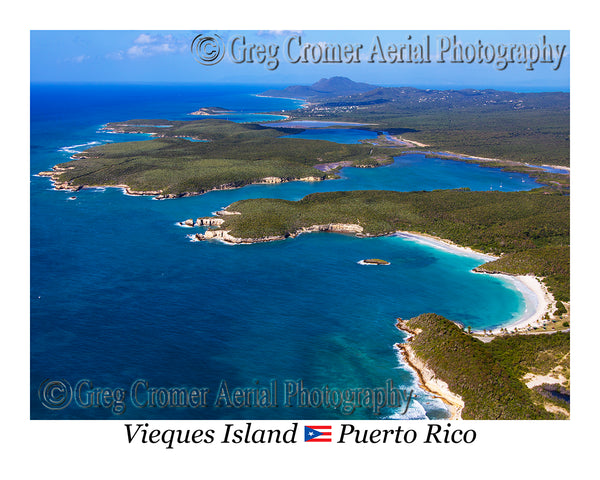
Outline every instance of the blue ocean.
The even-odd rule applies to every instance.
[[[31,85],[31,368],[31,419],[374,419],[385,418],[444,419],[449,413],[442,402],[418,388],[415,374],[402,363],[394,346],[404,335],[395,327],[396,319],[433,311],[475,329],[492,328],[515,321],[525,310],[525,298],[513,285],[500,278],[470,272],[484,260],[450,252],[400,236],[360,238],[340,234],[316,233],[273,243],[233,246],[215,242],[191,242],[187,235],[196,230],[178,226],[178,221],[207,215],[240,199],[265,197],[297,200],[312,192],[379,189],[406,191],[468,187],[474,190],[527,190],[539,186],[529,176],[416,154],[397,157],[392,165],[373,169],[344,168],[338,180],[251,186],[186,198],[158,201],[150,197],[128,196],[116,188],[87,189],[74,193],[54,190],[49,179],[35,175],[93,145],[151,138],[146,135],[113,134],[101,129],[108,122],[132,119],[195,119],[188,114],[201,107],[220,106],[235,112],[219,117],[241,122],[268,122],[285,118],[272,113],[299,107],[300,101],[256,96],[270,86],[141,85]],[[356,403],[352,413],[319,401],[316,391],[354,392],[385,387],[391,385],[416,395],[408,408],[388,405],[378,410]],[[374,137],[359,127],[319,129],[313,126],[299,135],[345,143]],[[164,393],[174,388],[204,392],[207,402],[182,405],[165,404]],[[247,392],[246,402],[238,405],[214,402],[223,392]],[[391,261],[389,267],[360,266],[359,260],[374,257]],[[285,388],[298,388],[298,393],[285,404]],[[67,390],[69,401],[51,403]],[[267,398],[274,390],[278,395],[258,405],[257,397]],[[119,392],[126,396],[120,409]]]

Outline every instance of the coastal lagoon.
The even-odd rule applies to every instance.
[[[79,85],[65,86],[31,85],[31,417],[41,419],[121,419],[130,418],[241,419],[310,419],[445,418],[449,415],[443,403],[417,388],[414,373],[399,360],[394,344],[403,339],[395,320],[433,311],[473,329],[493,328],[515,322],[527,309],[523,294],[503,278],[471,272],[484,261],[476,256],[460,255],[400,236],[360,238],[340,234],[314,233],[279,242],[234,246],[216,242],[190,242],[187,235],[198,230],[178,226],[178,221],[205,216],[240,199],[269,197],[297,200],[313,192],[374,189],[407,191],[469,187],[474,190],[528,190],[539,185],[525,175],[417,154],[396,157],[392,165],[372,169],[343,168],[338,180],[248,186],[240,189],[211,192],[201,196],[159,201],[149,197],[127,196],[118,188],[89,189],[76,192],[54,191],[49,180],[35,175],[96,144],[147,139],[149,135],[109,133],[101,128],[108,122],[139,118],[181,120],[198,118],[187,115],[201,107],[218,106],[234,111],[229,118],[235,121],[266,121],[274,118],[270,113],[298,107],[302,102],[255,96],[269,87],[239,87]],[[415,391],[417,397],[407,412],[387,408],[376,414],[366,407],[347,415],[335,409],[301,407],[237,408],[219,407],[184,408],[132,407],[118,413],[104,407],[82,408],[73,404],[58,411],[42,406],[37,389],[47,379],[64,379],[73,384],[86,378],[97,387],[128,388],[140,378],[153,387],[204,387],[215,393],[223,380],[231,387],[251,387],[302,380],[306,387],[378,388],[390,380],[399,388]],[[353,125],[348,132],[337,128],[301,133],[332,141],[353,142],[361,140],[360,126]],[[367,266],[357,263],[364,258],[384,258],[391,265]]]

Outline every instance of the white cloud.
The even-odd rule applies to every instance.
[[[146,44],[154,42],[155,40],[152,36],[144,33],[141,33],[134,41],[134,43],[139,44]]]
[[[127,54],[134,57],[141,56],[145,56],[146,54],[147,48],[143,46],[135,45],[134,45],[127,50]]]
[[[170,54],[187,51],[189,47],[186,41],[177,38],[171,34],[161,35],[163,34],[153,34],[141,33],[134,40],[132,45],[126,49],[106,54],[106,58],[114,60],[122,60],[126,57],[135,58],[147,57],[164,54]]]
[[[163,44],[157,45],[153,48],[154,51],[158,53],[171,53],[176,51],[177,49],[174,44],[164,43]]]

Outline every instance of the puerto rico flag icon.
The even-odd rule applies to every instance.
[[[305,426],[305,442],[331,442],[331,425],[325,426],[324,424],[319,426]]]

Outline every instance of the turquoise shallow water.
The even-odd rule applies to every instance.
[[[193,231],[176,225],[176,221],[206,215],[242,198],[274,197],[296,199],[316,191],[367,189],[405,190],[468,187],[478,190],[534,188],[531,178],[457,162],[414,155],[397,158],[393,165],[374,169],[343,168],[341,179],[323,182],[249,186],[236,190],[213,192],[202,196],[163,201],[123,195],[121,189],[93,189],[74,193],[53,191],[47,178],[31,177],[31,418],[267,418],[352,419],[398,417],[399,411],[387,408],[376,414],[363,407],[348,415],[323,407],[228,408],[224,407],[180,408],[138,407],[131,405],[120,415],[105,407],[84,408],[73,403],[61,410],[49,410],[39,401],[38,388],[47,379],[63,379],[73,385],[86,378],[97,387],[128,388],[139,378],[153,386],[206,387],[213,399],[221,381],[244,387],[301,380],[309,387],[376,388],[391,380],[402,389],[415,389],[414,375],[399,362],[394,344],[403,338],[394,321],[432,310],[474,328],[488,328],[511,321],[525,309],[522,295],[499,278],[471,273],[480,260],[456,255],[395,236],[363,239],[337,234],[306,234],[295,239],[266,244],[231,246],[215,242],[190,242],[185,236]],[[205,105],[261,112],[292,107],[290,101],[254,97],[261,89],[235,87],[207,90],[197,87],[74,86],[67,87],[33,86],[32,90],[31,173],[46,170],[93,143],[149,138],[143,135],[110,134],[98,129],[106,122],[131,118],[174,118]],[[440,402],[419,392],[405,418],[443,418],[448,414]],[[386,258],[392,264],[384,267],[362,266],[357,261],[372,257]]]

